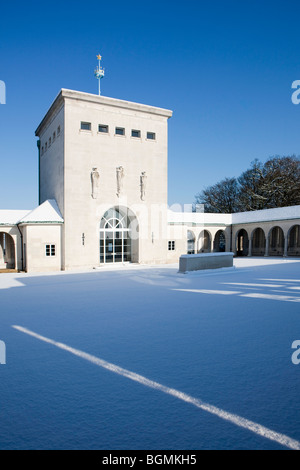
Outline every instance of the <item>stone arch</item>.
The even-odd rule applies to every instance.
[[[212,236],[210,232],[206,230],[204,230],[200,232],[198,240],[199,253],[211,253],[212,245]]]
[[[0,269],[16,269],[16,249],[14,240],[10,234],[4,232],[0,232]]]
[[[290,229],[288,233],[288,256],[300,256],[300,225],[295,225],[290,228]]]
[[[237,234],[236,237],[236,252],[238,257],[248,256],[249,252],[249,237],[248,232],[244,229],[240,229]]]
[[[226,252],[226,244],[227,240],[226,238],[226,234],[224,230],[220,230],[216,233],[214,241],[214,252]]]
[[[264,230],[259,227],[254,230],[253,231],[251,236],[252,242],[252,256],[265,256],[266,250],[266,236]]]
[[[196,238],[194,232],[190,230],[188,230],[187,233],[187,254],[195,254]]]
[[[269,242],[269,253],[266,253],[270,256],[284,256],[285,237],[284,232],[282,228],[278,226],[274,226],[270,231],[268,236]]]

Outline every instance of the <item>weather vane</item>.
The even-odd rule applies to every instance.
[[[102,57],[99,53],[97,56],[98,61],[98,65],[94,73],[97,79],[98,79],[99,85],[99,97],[101,94],[101,90],[100,83],[102,78],[104,77],[105,73],[104,69],[101,67],[101,63]]]

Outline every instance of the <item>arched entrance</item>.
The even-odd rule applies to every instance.
[[[284,234],[283,230],[279,227],[274,227],[271,231],[269,237],[270,242],[269,251],[269,255],[272,256],[284,256],[284,240],[285,242]]]
[[[117,208],[110,208],[104,215],[100,223],[100,263],[117,263],[132,262],[132,230],[131,223],[132,221],[129,215],[128,211]]]
[[[300,226],[298,225],[292,227],[289,233],[288,252],[288,256],[300,256]]]
[[[253,232],[252,239],[252,256],[263,256],[265,255],[266,245],[266,237],[264,232],[262,228],[258,228]]]
[[[195,236],[193,232],[192,231],[188,231],[187,234],[187,254],[195,254]]]
[[[236,248],[237,252],[237,256],[241,256],[240,257],[244,256],[248,256],[249,252],[249,239],[247,231],[243,229],[242,229],[238,232],[237,237]]]
[[[206,230],[205,230],[201,232],[199,238],[199,253],[210,253],[211,251],[211,242],[212,238],[210,233]]]
[[[221,253],[226,251],[226,236],[224,231],[220,230],[219,230],[216,235],[215,237],[214,244],[214,252],[221,252]]]
[[[13,238],[9,234],[2,232],[0,232],[0,269],[16,269],[15,254],[15,244]]]

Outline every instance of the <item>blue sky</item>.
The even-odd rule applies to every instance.
[[[1,160],[0,209],[30,209],[37,205],[37,149],[34,131],[60,89],[68,88],[97,94],[97,83],[92,73],[97,64],[96,53],[102,53],[106,76],[102,82],[102,95],[173,109],[175,115],[169,122],[169,203],[192,203],[196,193],[226,177],[239,176],[255,158],[264,160],[273,155],[300,154],[299,126],[300,122],[300,107],[291,104],[292,82],[300,79],[299,51],[300,47],[299,24],[300,4],[296,1],[190,1],[123,1],[105,2],[53,1],[2,2],[0,8],[0,80],[5,81],[7,89],[7,104],[0,106],[0,156]]]

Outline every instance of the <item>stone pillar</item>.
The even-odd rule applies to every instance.
[[[253,240],[250,236],[249,242],[248,257],[252,257],[252,248]]]
[[[213,253],[214,251],[214,240],[212,235],[211,234],[210,247],[210,253]]]
[[[287,234],[285,237],[284,244],[284,255],[282,256],[287,257],[288,257],[288,242],[289,238]]]
[[[5,269],[6,266],[4,262],[4,234],[2,233],[0,233],[0,269]]]
[[[195,254],[198,254],[199,252],[199,246],[198,248],[199,241],[198,236],[195,232]]]
[[[263,256],[268,257],[269,257],[269,250],[270,242],[270,238],[268,235],[266,238],[266,246],[265,255]]]
[[[235,258],[237,255],[237,243],[236,236],[233,237],[233,234],[231,234],[231,243],[232,253],[233,251]]]

